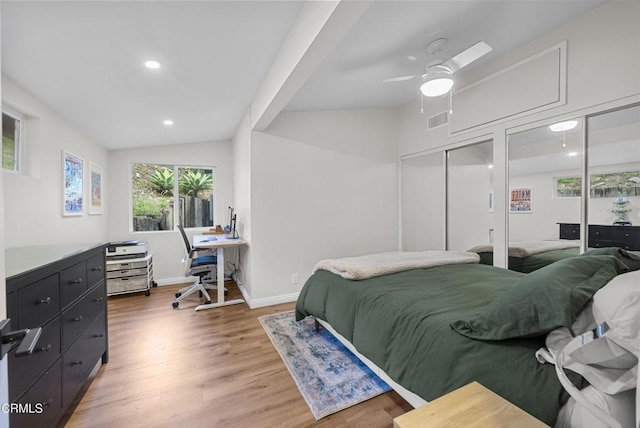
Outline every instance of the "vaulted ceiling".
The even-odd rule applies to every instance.
[[[282,52],[284,42],[303,10],[303,1],[60,1],[1,1],[2,73],[47,104],[92,139],[109,149],[230,139],[269,73],[275,73],[273,62]],[[450,57],[481,40],[492,46],[493,51],[459,73],[472,69],[601,4],[602,0],[558,1],[424,1],[371,1],[333,49],[325,54],[283,106],[287,110],[305,110],[386,107],[400,106],[418,97],[418,82],[382,83],[383,79],[399,75],[420,74],[428,58],[425,44],[440,37],[449,39],[441,55]],[[144,61],[157,60],[162,66],[155,70],[144,68]],[[326,36],[332,27],[325,26],[317,31],[316,41]],[[173,126],[162,125],[165,119],[173,120]]]

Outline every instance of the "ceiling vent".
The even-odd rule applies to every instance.
[[[445,112],[440,113],[430,117],[429,116],[427,120],[428,122],[427,126],[428,125],[427,129],[430,130],[446,125],[448,122],[448,114],[445,110]]]

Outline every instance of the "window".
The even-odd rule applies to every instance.
[[[210,227],[214,225],[214,168],[209,168],[154,164],[132,164],[132,207],[133,231],[173,230],[176,224],[182,224],[185,228],[204,227]]]
[[[22,143],[23,136],[24,116],[12,109],[3,106],[2,111],[2,166],[4,170],[15,171],[19,171],[19,155]]]

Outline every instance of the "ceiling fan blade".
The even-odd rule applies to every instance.
[[[469,48],[450,59],[444,62],[443,66],[444,65],[450,68],[454,72],[464,67],[474,61],[478,59],[491,51],[492,47],[482,41],[475,44]]]
[[[401,76],[383,79],[384,84],[385,83],[395,82],[408,81],[418,76],[416,75],[407,75],[405,76]]]

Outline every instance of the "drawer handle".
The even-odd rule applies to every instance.
[[[53,399],[50,398],[45,402],[40,403],[45,406],[50,407],[53,403],[54,402]]]
[[[103,301],[103,297],[99,297],[94,300],[95,302],[99,302]]]
[[[94,338],[101,338],[105,335],[101,333],[99,334],[93,335]]]
[[[92,271],[98,271],[98,272],[103,270],[102,266],[96,266],[98,267],[94,267],[93,266]]]
[[[44,298],[46,299],[40,299],[38,303],[43,304],[49,305],[51,302],[51,298],[49,297]]]
[[[75,360],[77,361],[72,361],[71,364],[73,366],[77,365],[81,365],[83,364],[83,360]]]
[[[50,351],[52,348],[51,344],[49,344],[45,347],[40,348],[39,347],[38,352],[50,352]]]
[[[81,284],[82,282],[82,278],[78,278],[78,279],[70,281],[71,284]]]
[[[81,322],[83,320],[83,316],[81,315],[72,319],[72,322]]]

